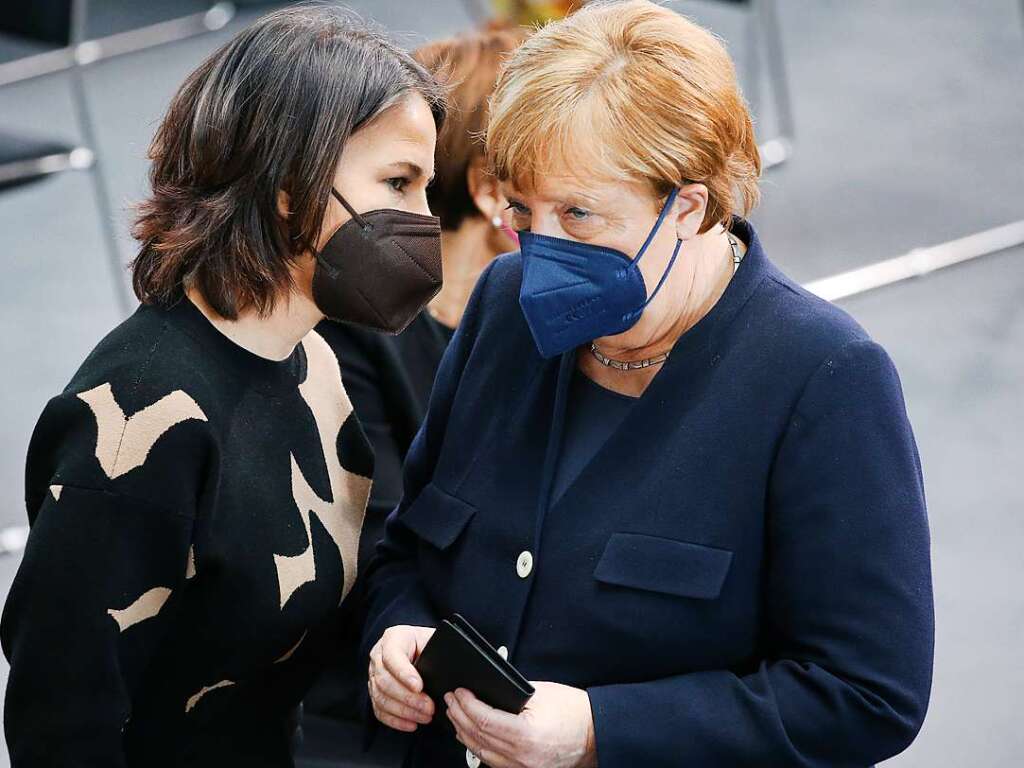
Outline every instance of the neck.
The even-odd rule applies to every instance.
[[[671,350],[677,340],[705,316],[722,296],[733,274],[732,249],[724,229],[716,228],[690,241],[688,252],[689,263],[693,265],[682,286],[673,286],[671,277],[651,307],[664,300],[662,313],[651,313],[652,329],[644,333],[644,341],[637,346],[613,338],[595,341],[604,356],[625,362],[637,361],[658,357]],[[607,367],[596,360],[587,347],[580,350],[577,358],[582,370],[594,380],[611,389],[633,395],[640,395],[661,369],[661,364],[635,370],[623,371]],[[669,296],[683,296],[681,301],[670,301]],[[741,242],[741,252],[745,249]]]
[[[276,302],[272,311],[267,316],[261,316],[253,308],[242,311],[235,320],[229,320],[218,314],[196,288],[188,288],[185,294],[218,330],[236,344],[258,356],[275,361],[287,359],[292,353],[296,346],[323,317],[312,301],[304,296],[294,293],[282,297]]]
[[[482,218],[466,218],[457,231],[442,231],[442,266],[444,278],[441,290],[431,302],[429,308],[432,315],[442,323],[452,328],[457,326],[478,278],[485,267],[500,251],[495,247],[493,227]]]

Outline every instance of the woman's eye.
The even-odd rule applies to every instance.
[[[572,207],[565,212],[575,221],[584,221],[588,219],[590,215],[590,212],[580,208]]]
[[[395,191],[400,192],[404,191],[409,182],[408,178],[402,177],[393,177],[387,179],[385,183],[392,187]]]

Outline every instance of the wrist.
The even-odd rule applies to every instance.
[[[585,723],[585,728],[584,749],[582,758],[577,768],[597,768],[598,764],[597,756],[596,735],[593,714],[590,704],[589,692],[585,692],[587,695],[587,705]]]

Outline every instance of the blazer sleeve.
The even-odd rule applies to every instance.
[[[922,723],[930,694],[934,631],[928,529],[920,461],[906,413],[898,375],[886,352],[871,340],[855,340],[827,359],[808,380],[778,450],[768,489],[764,653],[756,669],[744,675],[723,669],[690,673],[644,683],[589,688],[599,762],[602,768],[637,765],[866,767],[900,752],[914,739]]]
[[[402,523],[402,516],[432,478],[445,436],[447,421],[465,366],[473,347],[480,320],[486,284],[494,265],[492,261],[478,280],[459,325],[441,360],[423,423],[409,448],[403,468],[403,491],[401,501],[386,521],[383,536],[365,573],[367,610],[360,650],[361,658],[365,660],[386,629],[394,625],[436,626],[438,618],[420,580],[416,555],[417,537]],[[368,693],[363,699],[368,703]]]
[[[122,739],[123,726],[132,714],[132,694],[173,618],[181,591],[190,571],[190,546],[195,510],[170,507],[171,494],[146,498],[130,492],[99,470],[96,423],[86,406],[72,394],[52,399],[36,428],[29,454],[27,500],[31,529],[24,554],[4,607],[0,637],[10,668],[4,715],[12,766],[66,765],[114,768],[126,765]],[[186,460],[158,468],[161,459],[151,458],[131,471],[178,478],[188,470]],[[202,455],[202,441],[191,440],[203,427],[195,422],[174,427],[186,455]]]

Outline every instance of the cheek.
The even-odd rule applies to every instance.
[[[664,229],[659,231],[648,247],[639,265],[649,292],[653,290],[661,279],[671,259],[677,240],[674,228],[663,225]],[[684,243],[681,247],[673,266],[671,276],[682,273],[686,256]],[[646,234],[645,232],[640,241],[641,247]],[[635,246],[638,251],[640,246]]]
[[[341,205],[336,200],[332,198],[332,202],[325,214],[322,226],[318,236],[317,245],[317,251],[322,250],[330,238],[343,222],[349,218],[348,214],[342,210],[334,210],[341,209]]]

